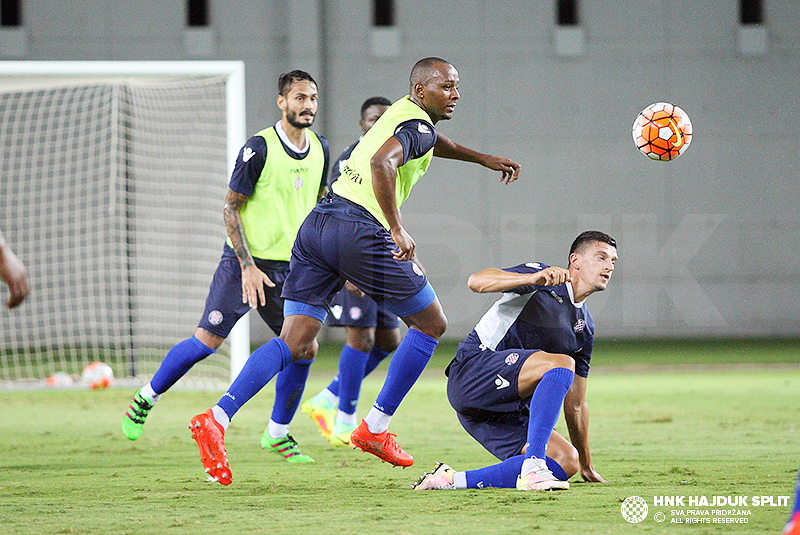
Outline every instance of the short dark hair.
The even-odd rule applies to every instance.
[[[377,96],[375,97],[370,97],[364,101],[361,107],[361,112],[362,120],[365,111],[370,107],[374,105],[391,106],[392,102],[388,98],[384,97]]]
[[[316,86],[317,84],[313,77],[307,72],[300,70],[293,70],[291,71],[280,75],[278,82],[279,95],[287,96],[292,86],[295,82],[304,80],[314,84]]]
[[[583,232],[576,237],[571,246],[569,254],[579,252],[584,246],[594,242],[599,242],[608,244],[615,248],[618,246],[615,239],[604,232],[593,230]]]
[[[438,57],[428,57],[420,60],[413,66],[410,76],[410,87],[413,88],[416,83],[424,83],[424,80],[431,75],[433,67],[440,64],[451,65],[448,61]]]

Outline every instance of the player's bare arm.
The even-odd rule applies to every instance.
[[[501,172],[501,177],[500,181],[508,184],[517,180],[520,170],[520,165],[512,160],[506,158],[480,153],[454,142],[445,136],[440,132],[438,132],[438,138],[434,150],[434,156],[449,159],[455,159],[480,164],[490,169]]]
[[[585,398],[587,379],[577,375],[574,378],[573,384],[564,399],[564,414],[571,442],[578,452],[581,476],[585,481],[590,482],[608,483],[594,468],[592,464],[589,446],[588,433],[589,421],[588,404]]]
[[[494,268],[485,269],[471,275],[467,283],[469,288],[476,293],[483,293],[504,292],[524,285],[553,286],[561,284],[571,280],[569,271],[563,268],[552,266],[534,273],[516,273]]]
[[[373,190],[379,205],[389,225],[389,230],[398,250],[393,252],[394,258],[402,261],[414,258],[415,242],[402,226],[401,216],[396,199],[396,180],[398,168],[404,163],[403,159],[404,155],[402,145],[396,138],[390,137],[373,156],[370,162]]]
[[[242,274],[242,303],[248,303],[251,308],[257,308],[260,302],[262,306],[266,304],[266,298],[263,285],[274,287],[274,283],[260,270],[258,269],[247,245],[240,215],[240,211],[247,200],[247,196],[229,189],[227,194],[223,212],[226,226],[234,251],[240,263]]]
[[[23,262],[19,259],[6,242],[2,233],[0,233],[0,276],[6,283],[9,289],[10,295],[7,306],[10,310],[22,303],[25,298],[29,295],[29,287],[27,279],[27,273]]]

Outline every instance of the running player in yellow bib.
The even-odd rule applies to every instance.
[[[213,478],[220,474],[230,475],[224,444],[224,430],[236,412],[284,367],[306,356],[327,314],[324,304],[348,280],[376,302],[402,318],[409,328],[391,360],[386,381],[371,410],[351,435],[352,444],[394,465],[410,466],[414,459],[397,445],[388,429],[392,415],[422,372],[446,327],[446,318],[434,290],[419,267],[413,262],[415,242],[402,225],[399,209],[415,182],[426,172],[432,156],[474,162],[501,173],[502,180],[509,184],[518,178],[520,165],[509,159],[477,152],[455,143],[434,129],[435,123],[451,118],[460,97],[458,71],[449,63],[439,58],[424,58],[412,68],[409,95],[394,103],[365,135],[348,160],[331,194],[315,207],[301,226],[292,251],[290,271],[283,288],[285,322],[281,334],[256,350],[217,405],[192,419],[193,433],[204,456],[203,464]]]

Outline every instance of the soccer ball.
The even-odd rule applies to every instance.
[[[646,107],[637,117],[632,126],[632,133],[635,146],[644,154],[653,160],[664,161],[670,161],[681,155],[690,145],[692,138],[692,126],[689,117],[680,107],[664,102],[657,102]]]
[[[73,380],[72,376],[64,372],[55,372],[47,378],[46,383],[47,387],[68,387],[73,385]]]
[[[88,385],[91,389],[99,389],[109,387],[113,381],[113,371],[111,367],[102,362],[96,361],[86,366],[82,372],[81,377],[83,382]]]

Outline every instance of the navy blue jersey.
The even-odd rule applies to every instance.
[[[229,184],[230,189],[247,197],[252,196],[257,182],[261,175],[267,158],[267,146],[264,137],[257,135],[250,138],[242,148],[237,159]],[[328,141],[322,136],[317,135],[323,149],[325,162],[320,180],[320,188],[325,182],[330,158]],[[292,158],[298,160],[304,159],[308,152],[298,153],[294,151],[278,136],[285,152]]]
[[[551,353],[567,354],[575,359],[575,373],[583,378],[588,376],[595,329],[593,320],[584,303],[573,303],[571,284],[567,283],[550,287],[530,285],[518,287],[508,291],[488,310],[464,342],[483,346],[493,351],[500,351],[512,349],[538,349]],[[526,263],[503,270],[519,273],[535,273],[550,266],[540,263]]]
[[[436,146],[438,139],[438,133],[432,124],[422,119],[413,119],[401,123],[395,130],[393,137],[399,141],[403,147],[404,155],[403,164],[409,161],[423,156]]]
[[[358,140],[350,145],[345,148],[345,149],[335,162],[331,170],[331,171],[327,184],[329,188],[341,175],[342,170],[346,162],[355,147],[358,143]]]

